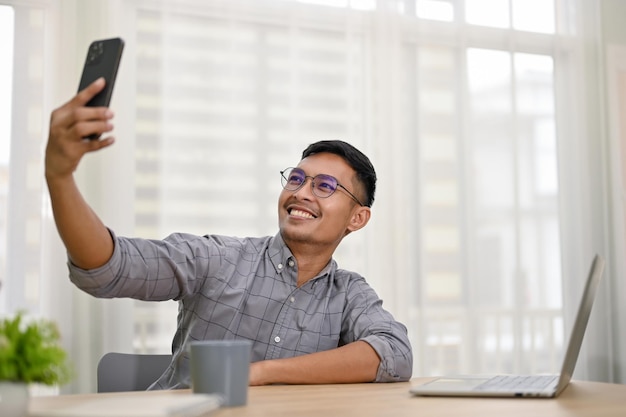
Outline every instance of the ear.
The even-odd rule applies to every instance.
[[[356,231],[364,227],[368,223],[371,216],[371,208],[364,206],[357,206],[353,212],[349,223],[347,227],[346,234]]]

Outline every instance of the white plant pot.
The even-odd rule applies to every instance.
[[[25,383],[2,381],[0,381],[0,417],[25,417],[27,414],[29,399],[29,394],[28,385]]]

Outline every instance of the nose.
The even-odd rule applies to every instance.
[[[303,198],[310,201],[314,198],[313,188],[314,186],[314,178],[310,176],[306,176],[303,183],[297,190],[293,191],[294,196],[303,196]],[[310,186],[306,186],[309,181],[310,179]]]

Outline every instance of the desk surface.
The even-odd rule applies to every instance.
[[[587,416],[591,417],[614,416],[623,417],[626,413],[626,385],[591,382],[573,381],[557,399],[512,398],[508,399],[484,398],[439,398],[413,397],[408,392],[411,385],[425,382],[430,378],[415,378],[411,382],[382,384],[309,385],[250,387],[248,405],[242,407],[224,408],[209,415],[217,417],[294,416],[340,416],[344,417],[389,416],[445,416],[456,417],[460,415],[521,417],[536,416],[548,417],[559,416]],[[48,397],[35,397],[31,399],[31,411],[64,407],[98,396],[123,394],[106,394],[67,395]],[[158,391],[144,393],[148,402],[151,395],[159,395]]]

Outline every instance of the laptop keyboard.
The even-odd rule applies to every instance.
[[[496,376],[479,385],[474,389],[481,391],[516,391],[537,390],[541,390],[554,383],[559,377],[555,375],[514,375],[510,376],[506,375]]]

